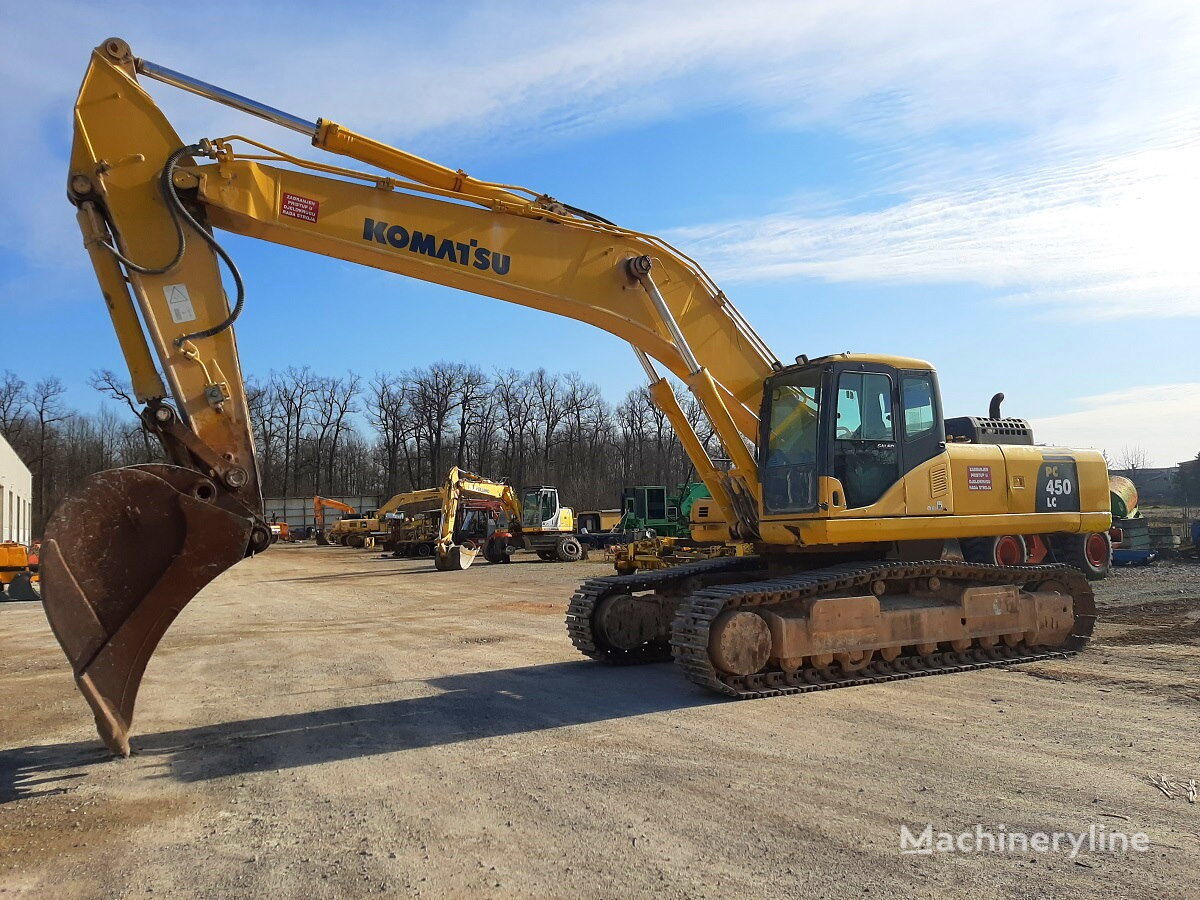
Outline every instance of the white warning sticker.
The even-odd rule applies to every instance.
[[[164,291],[173,322],[179,324],[190,322],[196,320],[196,314],[189,294],[185,284],[164,285]]]

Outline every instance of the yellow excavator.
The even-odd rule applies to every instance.
[[[520,500],[510,485],[453,467],[440,487],[398,494],[380,511],[410,517],[430,517],[437,513],[436,525],[401,521],[393,528],[401,555],[434,555],[437,570],[450,571],[468,569],[481,550],[490,563],[507,563],[512,552],[522,546],[535,552],[543,559],[568,562],[586,558],[586,553],[572,529],[573,516],[572,509],[559,505],[557,488],[542,485],[525,491]],[[461,541],[462,515],[473,511],[499,514],[505,521],[494,521],[490,532]]]
[[[981,668],[1069,654],[1085,645],[1096,617],[1089,579],[1102,576],[1110,563],[1108,478],[1100,453],[1037,446],[1025,421],[998,415],[945,419],[934,368],[919,359],[854,352],[781,362],[697,263],[666,242],[532,190],[480,180],[396,149],[327,119],[300,118],[135,56],[115,37],[95,48],[76,102],[68,191],[148,428],[159,438],[170,461],[98,473],[59,506],[46,527],[41,562],[45,611],[109,748],[126,755],[136,696],[147,661],[178,612],[217,574],[269,545],[233,323],[253,301],[215,232],[219,229],[585,321],[628,342],[734,540],[752,546],[754,553],[584,582],[569,602],[566,628],[577,649],[595,660],[620,664],[674,660],[689,680],[730,698],[754,698]],[[175,86],[302,134],[320,150],[367,167],[364,171],[300,158],[248,137],[182,140],[143,87],[147,79]],[[655,361],[680,379],[700,402],[730,463],[711,460]],[[226,297],[218,265],[228,268],[234,297]],[[958,560],[942,554],[948,540],[963,551]]]
[[[410,493],[401,493],[395,495],[378,508],[358,513],[351,507],[345,506],[350,514],[339,519],[328,532],[328,542],[357,549],[371,549],[388,536],[387,525],[389,514],[397,512],[410,498]]]
[[[501,482],[497,482],[455,467],[450,470],[439,492],[441,502],[438,535],[435,547],[435,565],[440,571],[468,569],[481,550],[489,561],[501,563],[509,561],[511,540],[519,530],[521,506],[511,486]],[[482,540],[458,541],[458,531],[462,517],[470,506],[478,502],[495,504],[506,519],[506,523],[497,522],[491,534],[483,535]]]
[[[433,557],[437,570],[443,571],[468,569],[482,548],[490,561],[507,562],[509,550],[507,545],[499,545],[495,559],[486,532],[480,539],[463,537],[463,519],[475,504],[483,504],[505,514],[511,522],[518,521],[520,507],[511,487],[454,467],[448,473],[441,486],[396,494],[381,510],[380,528],[389,532],[382,542],[398,556]],[[496,528],[497,537],[508,538],[511,533],[505,528]]]

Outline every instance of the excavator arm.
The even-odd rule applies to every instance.
[[[336,509],[344,513],[356,514],[356,510],[351,506],[335,499],[318,496],[313,497],[313,510],[316,542],[321,545],[329,545],[326,533],[326,524],[325,509]]]
[[[335,509],[347,513],[355,514],[356,510],[353,507],[341,501],[334,499],[316,496],[313,499],[314,521],[316,525],[323,528],[325,524],[325,509]]]
[[[233,325],[247,301],[236,267],[213,234],[217,228],[586,321],[629,342],[650,380],[650,388],[733,530],[745,540],[755,536],[758,479],[752,450],[764,380],[780,363],[698,264],[657,238],[623,228],[534,191],[479,180],[380,143],[327,120],[307,121],[132,56],[128,44],[114,37],[94,50],[76,105],[68,191],[139,401],[146,403],[143,419],[163,444],[169,462],[99,473],[60,506],[46,526],[42,565],[46,613],[111,750],[126,755],[134,704],[145,665],[171,622],[202,587],[237,561],[270,545]],[[141,78],[155,78],[311,136],[314,146],[373,167],[369,173],[307,161],[242,137],[184,141],[142,87]],[[679,378],[696,394],[733,463],[727,471],[714,466],[653,358]],[[234,297],[226,295],[220,266],[230,271]]]

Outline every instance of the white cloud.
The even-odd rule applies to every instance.
[[[1105,450],[1115,466],[1126,448],[1144,448],[1151,455],[1151,466],[1166,467],[1195,457],[1200,448],[1200,382],[1192,382],[1138,387],[1082,398],[1077,402],[1082,408],[1076,411],[1032,420],[1037,442],[1061,446]]]
[[[0,243],[45,266],[62,258],[57,245],[71,230],[69,214],[61,208],[70,104],[91,48],[117,23],[138,54],[307,117],[323,116],[454,163],[454,149],[465,143],[546,141],[572,134],[688,115],[707,108],[751,107],[783,127],[820,127],[860,136],[886,164],[892,192],[920,174],[977,166],[981,159],[1036,158],[1079,143],[1125,147],[1131,135],[1172,126],[1175,114],[1197,106],[1198,10],[1193,4],[1161,2],[1037,2],[1030,0],[885,4],[863,0],[742,0],[735,4],[600,2],[523,7],[490,3],[440,5],[354,6],[247,4],[239,8],[237,29],[220,17],[193,17],[182,29],[155,3],[94,4],[48,1],[6,10],[0,41],[0,76],[8,87],[5,113],[22,140],[10,143],[0,186],[0,216],[23,227],[4,230]],[[246,130],[298,149],[300,140],[186,95],[156,85],[153,92],[187,137]],[[987,153],[966,157],[936,152],[955,132],[994,128],[1011,138]],[[790,193],[786,171],[781,170],[781,191]],[[990,178],[1004,169],[988,163]]]
[[[1046,305],[1090,318],[1112,318],[1150,313],[1161,316],[1200,316],[1200,254],[1194,247],[1196,211],[1200,206],[1200,137],[1093,161],[1073,160],[1056,167],[922,191],[913,198],[873,212],[811,216],[789,213],[676,230],[674,237],[695,257],[704,260],[719,280],[761,280],[804,276],[834,281],[915,282],[966,282],[1008,289],[1014,302]]]

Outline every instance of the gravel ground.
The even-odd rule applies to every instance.
[[[603,563],[479,565],[464,573],[436,573],[430,565],[338,548],[281,546],[224,574],[181,615],[151,664],[139,702],[132,759],[108,760],[37,604],[0,603],[0,897],[464,895],[494,896],[1129,897],[1199,896],[1200,808],[1177,786],[1168,797],[1150,782],[1159,773],[1178,785],[1200,777],[1195,745],[1200,708],[1200,565],[1184,563],[1117,572],[1098,588],[1101,621],[1090,649],[1070,660],[743,703],[718,700],[683,681],[668,665],[613,670],[581,659],[568,644],[562,623],[566,598],[581,579],[608,572]],[[1146,853],[1042,852],[900,855],[898,829],[929,824],[936,830],[1085,831],[1091,826],[1150,835]]]

